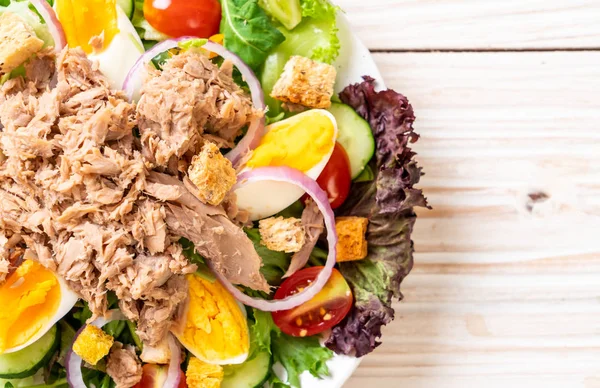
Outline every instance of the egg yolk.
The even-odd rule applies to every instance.
[[[60,285],[55,275],[40,264],[30,260],[26,260],[19,267],[6,281],[0,288],[0,340],[0,354],[7,350],[25,343],[38,333],[52,318],[60,306],[61,294]]]
[[[116,0],[57,0],[56,3],[57,14],[65,32],[67,42],[70,47],[81,47],[88,55],[95,51],[90,42],[91,38],[103,35],[103,48],[108,47],[112,40],[119,31],[118,27],[117,10]]]
[[[253,152],[251,158],[247,163],[248,167],[253,168],[269,166],[288,166],[306,172],[320,162],[333,148],[335,144],[335,126],[330,117],[320,110],[311,110],[297,115],[282,121],[272,124],[266,128],[266,133],[261,140],[260,144]]]
[[[206,362],[215,362],[228,360],[248,353],[249,347],[248,327],[246,319],[232,295],[217,281],[211,282],[201,278],[197,275],[186,275],[189,285],[189,305],[183,333],[179,335],[181,342],[197,357]]]

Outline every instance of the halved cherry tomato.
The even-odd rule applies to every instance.
[[[352,307],[353,299],[349,285],[339,271],[334,269],[330,278],[323,289],[311,300],[291,310],[273,312],[272,316],[276,325],[286,334],[301,337],[314,335],[331,328],[340,322],[348,313]],[[274,299],[281,299],[294,294],[305,288],[316,279],[323,267],[311,267],[299,271],[284,281],[274,295]]]
[[[172,37],[193,36],[201,38],[207,38],[219,32],[219,28],[221,19],[221,7],[218,0],[172,0],[168,1],[156,0],[144,0],[144,16],[153,27],[159,31]]]
[[[333,153],[329,161],[317,180],[321,188],[327,192],[332,209],[340,207],[345,201],[349,194],[351,183],[351,172],[349,159],[347,154],[342,145],[336,142]]]
[[[163,365],[145,364],[142,368],[142,380],[132,388],[162,388],[167,377],[168,371],[168,365]],[[180,368],[180,380],[178,388],[187,388],[186,377],[183,371]]]

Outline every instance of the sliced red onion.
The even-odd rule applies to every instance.
[[[60,52],[67,45],[66,36],[62,25],[58,19],[56,13],[48,3],[46,0],[30,0],[31,4],[34,6],[45,22],[48,27],[50,33],[53,38],[56,52]]]
[[[136,93],[141,89],[142,77],[142,72],[147,64],[155,57],[160,54],[171,49],[178,47],[179,43],[186,40],[195,39],[192,37],[182,37],[175,39],[169,39],[159,43],[143,54],[140,57],[129,71],[126,77],[123,85],[123,89],[126,95],[130,100],[134,99]]]
[[[245,294],[234,285],[226,279],[224,275],[214,269],[210,260],[208,263],[224,286],[240,301],[245,304],[264,311],[273,311],[288,310],[307,302],[318,294],[326,284],[336,263],[336,246],[338,239],[335,224],[335,217],[327,195],[314,180],[298,170],[288,167],[261,167],[238,175],[238,182],[232,191],[249,183],[265,180],[290,183],[296,185],[305,191],[315,202],[324,217],[324,221],[327,232],[327,239],[329,247],[329,253],[324,267],[311,285],[298,293],[279,300],[267,300],[251,297]]]
[[[142,83],[142,72],[147,64],[155,57],[160,54],[171,49],[178,47],[181,42],[197,38],[189,36],[166,40],[158,44],[142,55],[130,70],[123,84],[123,89],[130,100],[137,99],[136,93],[141,89]],[[251,68],[246,65],[240,57],[216,43],[209,41],[202,48],[217,54],[225,59],[230,60],[233,64],[239,70],[250,89],[253,104],[256,109],[263,111],[266,106],[264,102],[264,95],[260,83]],[[245,153],[257,147],[262,136],[265,123],[264,116],[252,121],[245,136],[240,141],[232,150],[225,155],[234,165],[238,162]]]
[[[66,354],[66,364],[67,380],[71,388],[87,388],[83,379],[81,367],[82,367],[82,358],[73,351],[73,345]],[[119,320],[127,320],[120,310],[116,309],[108,312],[106,317],[101,317],[92,322],[91,325],[101,328],[112,321]],[[74,337],[73,344],[79,335],[87,325],[83,325],[78,331]]]
[[[163,385],[163,388],[175,388],[179,386],[181,377],[180,369],[181,359],[181,350],[177,341],[170,333],[168,338],[171,355],[171,359],[169,364],[168,369],[167,377]]]

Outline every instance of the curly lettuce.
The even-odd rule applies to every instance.
[[[300,387],[300,375],[306,371],[319,378],[330,374],[326,362],[334,356],[332,351],[321,346],[317,337],[293,337],[281,332],[274,322],[270,313],[251,308],[249,328],[250,332],[250,350],[248,360],[253,359],[260,352],[267,352],[272,355],[274,362],[279,362],[285,369],[287,373],[287,383],[283,381],[272,371],[269,378],[269,385],[277,387]]]
[[[409,143],[417,141],[419,136],[412,130],[415,118],[413,109],[406,97],[392,90],[375,92],[373,78],[364,77],[364,82],[347,87],[340,95],[341,101],[353,107],[371,126],[377,144],[376,157],[370,162],[370,168],[377,173],[373,180],[353,183],[351,190],[353,194],[335,215],[342,216],[358,216],[370,219],[367,234],[369,249],[367,258],[361,261],[340,263],[340,270],[354,291],[355,303],[349,315],[331,332],[325,344],[337,353],[360,357],[372,351],[380,344],[381,328],[393,320],[394,311],[391,305],[393,298],[402,299],[400,284],[413,267],[413,246],[411,235],[416,217],[413,208],[417,206],[428,207],[427,202],[421,190],[414,188],[423,173],[413,158],[415,154],[409,147]]]

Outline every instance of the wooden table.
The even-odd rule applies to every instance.
[[[385,329],[383,345],[366,358],[346,386],[350,388],[527,387],[600,387],[600,1],[566,0],[339,0],[360,37],[371,48],[389,87],[408,95],[418,116],[416,126],[422,137],[416,148],[426,173],[421,184],[435,210],[420,211],[415,232],[416,266],[403,285],[405,300],[396,305],[397,319]]]

